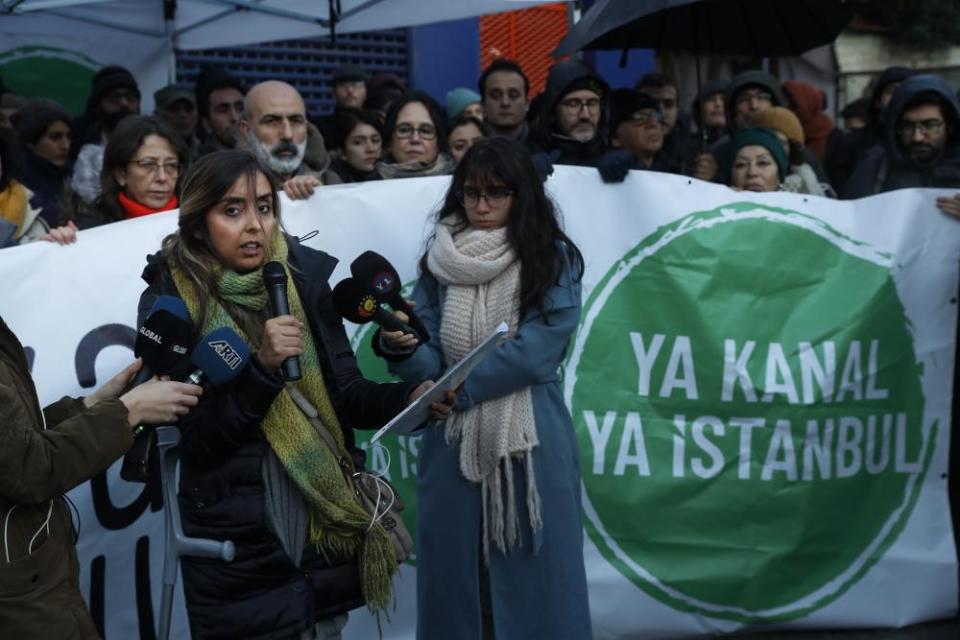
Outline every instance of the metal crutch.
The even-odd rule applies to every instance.
[[[158,640],[169,640],[175,584],[177,579],[180,556],[189,556],[219,558],[226,562],[232,561],[235,556],[235,546],[232,541],[220,541],[186,537],[182,531],[178,499],[178,470],[179,454],[177,447],[180,440],[180,431],[175,427],[157,427],[157,445],[160,456],[161,481],[164,499],[165,547],[162,594],[159,620]]]

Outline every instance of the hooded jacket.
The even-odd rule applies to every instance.
[[[550,70],[539,113],[535,125],[531,131],[530,144],[532,152],[560,152],[559,157],[553,163],[586,166],[593,166],[606,151],[608,133],[607,128],[606,115],[609,87],[603,79],[587,66],[574,60],[567,60],[556,63]],[[588,79],[601,89],[601,109],[596,135],[590,140],[583,142],[556,132],[556,108],[563,97],[571,91],[574,84]]]
[[[846,190],[846,183],[858,165],[878,144],[882,143],[884,123],[876,106],[885,87],[894,82],[901,82],[913,75],[915,71],[901,67],[889,67],[878,77],[869,99],[869,111],[866,126],[847,132],[842,137],[834,138],[828,146],[825,162],[826,170],[832,184],[839,194]]]
[[[844,199],[853,199],[902,188],[927,187],[960,187],[960,133],[957,129],[960,122],[960,102],[952,90],[939,75],[917,75],[907,79],[899,86],[886,110],[882,145],[877,146],[858,164],[843,193]],[[930,164],[917,162],[904,153],[896,132],[896,124],[902,116],[906,106],[920,92],[934,92],[942,98],[950,112],[943,114],[948,126],[952,123],[954,130],[949,136],[941,156]]]
[[[0,545],[0,636],[24,640],[54,638],[81,640],[99,638],[79,590],[79,570],[71,518],[62,494],[104,470],[128,448],[133,440],[126,407],[118,400],[105,400],[88,409],[80,399],[65,398],[41,410],[22,345],[0,317],[0,503],[4,532]]]

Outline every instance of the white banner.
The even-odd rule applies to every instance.
[[[849,203],[788,194],[746,194],[676,176],[633,171],[623,185],[603,185],[593,169],[558,167],[548,184],[568,232],[586,257],[582,322],[570,348],[563,384],[581,445],[586,561],[595,638],[666,637],[724,632],[755,626],[806,628],[897,626],[953,615],[957,599],[957,570],[946,489],[960,229],[935,208],[936,190],[907,190]],[[33,372],[42,402],[88,393],[130,361],[144,260],[176,226],[173,212],[87,230],[68,248],[41,243],[0,251],[0,314],[33,354]],[[106,475],[69,493],[82,515],[79,548],[84,594],[108,639],[135,637],[159,609],[163,516],[140,486],[120,480],[118,463]],[[305,242],[341,259],[330,284],[348,275],[349,262],[367,248],[389,257],[409,284],[449,178],[428,178],[325,187],[307,202],[283,202],[283,218],[290,234],[320,233]],[[404,567],[397,585],[398,606],[383,637],[412,639],[415,629],[415,563]],[[392,445],[389,472],[405,497],[413,498],[417,439],[400,439]],[[353,612],[344,638],[375,638],[375,624],[365,612]],[[381,376],[362,331],[350,326],[362,368],[372,377]],[[178,588],[172,637],[188,637],[182,594]]]

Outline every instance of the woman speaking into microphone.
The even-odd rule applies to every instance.
[[[418,456],[418,637],[425,640],[436,638],[521,638],[580,639],[592,637],[583,558],[579,458],[571,417],[563,400],[557,372],[581,313],[580,284],[584,266],[580,252],[562,230],[528,153],[516,141],[497,137],[476,141],[457,167],[439,214],[431,242],[420,263],[421,276],[413,295],[420,318],[434,339],[418,347],[413,335],[383,331],[380,345],[391,358],[390,369],[411,383],[436,378],[449,365],[461,359],[502,322],[507,322],[511,336],[474,369],[458,393],[452,414],[443,425],[425,429]]]
[[[149,258],[144,278],[150,286],[141,299],[141,312],[159,295],[177,295],[185,301],[195,328],[195,338],[220,327],[230,327],[246,341],[253,355],[235,380],[208,391],[201,402],[182,419],[180,501],[184,532],[189,536],[234,541],[238,553],[232,562],[195,558],[183,558],[184,590],[193,638],[339,638],[349,610],[365,603],[376,612],[387,606],[397,565],[394,549],[383,527],[363,509],[337,460],[361,465],[363,454],[355,447],[352,429],[380,427],[427,387],[369,382],[361,376],[340,317],[335,313],[327,281],[337,260],[282,233],[277,189],[253,155],[242,151],[221,151],[201,158],[182,179],[178,230],[164,240],[161,252]],[[267,262],[278,262],[288,277],[286,291],[289,314],[272,317],[263,272]],[[285,383],[281,365],[292,356],[299,360],[300,380]],[[321,428],[331,434],[337,452],[321,438]]]

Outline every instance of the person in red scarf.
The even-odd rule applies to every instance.
[[[824,112],[826,105],[826,96],[825,92],[808,83],[800,81],[785,81],[783,86],[788,95],[791,102],[791,106],[801,123],[806,141],[805,146],[816,154],[822,161],[825,157],[829,139],[836,129],[834,121]]]
[[[165,123],[153,117],[141,116],[128,116],[119,123],[105,149],[101,174],[101,193],[91,206],[85,206],[80,198],[72,198],[73,207],[67,207],[65,218],[73,221],[82,229],[178,208],[176,194],[178,181],[188,158],[188,151],[180,136]]]

